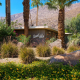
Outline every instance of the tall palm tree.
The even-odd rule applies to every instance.
[[[59,9],[58,22],[58,39],[61,39],[62,41],[62,46],[64,49],[65,45],[65,29],[64,25],[65,15],[65,6],[69,7],[74,1],[79,1],[77,0],[48,0],[48,2],[46,2],[46,5],[48,5],[48,8],[51,9],[56,9],[54,10]]]
[[[42,7],[43,3],[42,4],[41,0],[32,0],[32,2],[31,6],[33,7],[37,7],[37,11],[36,22],[36,26],[38,26],[38,9],[40,4]]]
[[[29,19],[29,4],[30,0],[24,0],[23,2],[24,10],[23,14],[24,22],[24,33],[26,36],[27,38],[28,36],[29,24],[28,25]]]
[[[11,21],[10,10],[10,0],[6,0],[6,23],[9,27],[11,25]]]
[[[2,5],[1,1],[0,3],[0,7]]]

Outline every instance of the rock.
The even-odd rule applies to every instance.
[[[17,48],[20,48],[24,46],[25,45],[21,42],[18,42],[17,46],[19,47]]]
[[[63,62],[64,65],[68,64],[71,65],[77,65],[75,64],[79,63],[80,55],[80,50],[79,50],[72,52],[73,53],[59,55],[55,56],[54,57],[50,59],[50,63],[59,62]]]
[[[13,43],[17,45],[18,41],[15,39],[13,39],[12,42]]]
[[[58,48],[62,48],[61,41],[61,39],[57,39],[57,40],[49,44],[50,49],[51,48],[55,46],[60,47]]]
[[[53,57],[50,59],[50,63],[49,64],[56,62],[63,62],[63,64],[67,64],[67,62],[64,58],[65,55],[66,57],[66,54],[60,54],[62,55],[57,55]]]

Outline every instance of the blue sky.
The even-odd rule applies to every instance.
[[[11,15],[19,13],[22,13],[23,11],[23,5],[22,4],[23,0],[10,0],[11,2],[10,1],[11,7]],[[5,8],[5,1],[7,0],[0,0],[0,1],[2,4],[2,6],[0,6],[0,17],[5,17],[6,14],[4,13],[6,13]],[[30,9],[34,8],[32,7],[31,6],[31,0],[30,1]],[[43,2],[44,4],[44,1]],[[80,0],[79,0],[79,1],[80,1]]]

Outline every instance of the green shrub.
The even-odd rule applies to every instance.
[[[17,37],[18,41],[23,43],[24,44],[28,43],[30,40],[31,36],[26,37],[26,36],[22,34]]]
[[[24,47],[20,49],[19,56],[21,59],[23,63],[31,63],[34,59],[35,58],[34,51],[31,49],[29,49],[25,47]]]
[[[67,49],[68,54],[69,53],[74,51],[79,50],[79,47],[72,45],[74,46],[69,46]]]
[[[46,57],[50,56],[51,52],[50,48],[46,45],[39,44],[37,47],[37,52],[38,56],[42,57]]]
[[[15,33],[13,28],[10,28],[12,27],[5,24],[5,19],[2,21],[0,21],[0,35],[1,37],[12,36],[10,35],[15,36],[17,34]]]
[[[9,43],[3,43],[1,47],[1,54],[2,58],[11,57],[13,57],[16,56],[14,57],[18,56],[18,49],[16,45],[11,42],[7,42]]]
[[[53,37],[49,40],[46,40],[47,45],[48,44],[53,42],[57,39]]]
[[[52,55],[64,54],[65,52],[66,51],[62,48],[61,48],[54,46],[52,49]]]

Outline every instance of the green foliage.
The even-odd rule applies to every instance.
[[[46,43],[49,44],[55,41],[57,39],[53,37],[49,40],[46,40]]]
[[[4,58],[10,57],[14,57],[18,56],[18,49],[16,45],[11,42],[7,42],[9,43],[3,43],[1,47],[1,57]]]
[[[32,2],[31,6],[33,7],[37,7],[37,5],[40,6],[38,5],[42,6],[44,4],[40,1],[42,0],[32,0]]]
[[[39,44],[36,49],[37,49],[37,52],[38,56],[42,57],[46,57],[50,56],[51,52],[50,48],[46,45]]]
[[[46,26],[46,24],[43,25]]]
[[[12,26],[8,26],[5,24],[5,20],[6,19],[0,21],[0,36],[2,37],[9,36],[13,35],[11,36],[15,36],[17,34],[13,31],[15,30],[10,27]]]
[[[31,79],[36,80],[76,80],[74,79],[79,80],[80,78],[80,64],[75,65],[77,66],[73,66],[65,65],[65,66],[61,64],[57,63],[54,63],[50,65],[49,64],[48,66],[46,61],[36,61],[32,63],[27,65],[21,64],[16,64],[12,62],[4,63],[0,63],[0,80],[33,80]]]
[[[76,46],[80,45],[80,33],[76,33],[78,34],[74,34],[70,36],[68,36],[68,41],[67,46],[73,45]]]
[[[52,49],[52,55],[64,54],[65,52],[66,51],[62,48],[61,48],[54,46]]]
[[[72,52],[80,49],[78,46],[71,45],[71,47],[70,45],[67,49],[67,52],[70,53]]]
[[[2,6],[2,3],[0,1],[0,6]]]
[[[44,4],[48,5],[48,8],[51,9],[55,9],[55,10],[59,8],[59,9],[63,9],[66,5],[68,7],[75,1],[79,1],[77,0],[47,0],[49,1]]]
[[[21,59],[23,63],[30,63],[34,60],[35,54],[34,56],[34,51],[31,49],[29,49],[25,47],[24,47],[20,49],[19,56]]]
[[[69,22],[69,23],[66,24],[66,28],[65,28],[67,32],[73,33],[76,34],[80,32],[80,14],[76,15],[78,16],[72,18]]]
[[[20,43],[21,42],[25,44],[29,42],[31,37],[31,35],[27,37],[24,35],[22,34],[18,36],[17,39]]]

